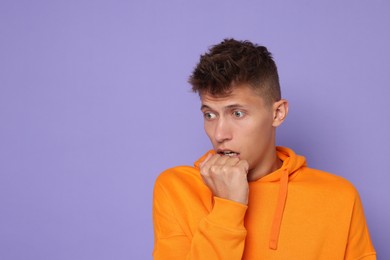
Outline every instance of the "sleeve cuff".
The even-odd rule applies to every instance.
[[[218,225],[230,228],[236,228],[245,229],[244,224],[244,220],[246,212],[248,206],[237,202],[217,197],[214,197],[214,206],[212,210],[208,216],[208,220]]]

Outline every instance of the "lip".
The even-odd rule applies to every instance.
[[[217,154],[224,155],[224,152],[228,151],[232,152],[236,154],[237,155],[231,157],[239,157],[240,153],[237,152],[231,149],[225,148],[221,149],[217,149],[216,152]]]

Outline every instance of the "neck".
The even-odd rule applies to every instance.
[[[248,176],[248,181],[256,181],[266,175],[275,171],[281,167],[283,163],[277,156],[276,153],[276,149],[275,149],[259,163],[257,167],[249,171]]]

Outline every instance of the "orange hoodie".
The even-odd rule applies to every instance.
[[[248,206],[225,199],[214,197],[202,180],[199,170],[199,164],[210,151],[197,161],[194,167],[182,166],[169,169],[161,174],[156,181],[154,192],[153,214],[155,238],[154,259],[199,259],[203,260],[226,259],[232,260],[241,259],[376,259],[375,252],[371,242],[360,199],[356,190],[346,179],[327,173],[306,167],[305,158],[297,155],[289,148],[277,147],[277,155],[283,162],[282,167],[258,180],[249,183],[249,201]]]

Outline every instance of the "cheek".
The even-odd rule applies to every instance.
[[[272,123],[265,119],[261,119],[256,120],[250,120],[246,122],[245,123],[245,124],[241,126],[242,131],[245,132],[246,135],[251,135],[255,136],[260,134],[268,129],[272,127]]]
[[[251,124],[246,126],[242,128],[242,136],[245,140],[245,143],[249,149],[254,150],[262,149],[263,145],[269,142],[272,137],[272,132],[273,130],[272,123],[267,120],[262,120],[264,121],[256,122],[251,122]]]
[[[212,128],[212,124],[209,122],[204,122],[204,129],[207,136],[212,140],[212,135],[213,131]]]

